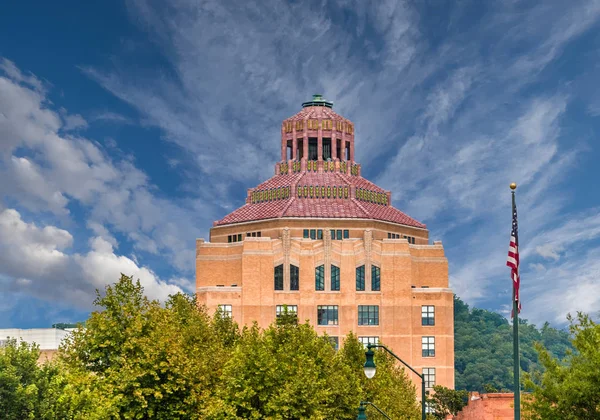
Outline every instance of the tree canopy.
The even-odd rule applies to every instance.
[[[76,330],[60,351],[59,364],[69,383],[68,398],[73,419],[141,419],[146,418],[169,419],[331,419],[355,419],[360,400],[367,400],[375,403],[395,418],[419,418],[415,387],[402,370],[385,354],[377,353],[378,370],[375,379],[367,380],[362,371],[364,348],[353,335],[346,337],[343,347],[336,352],[327,336],[319,336],[308,323],[299,323],[295,316],[286,314],[264,331],[255,325],[241,329],[228,317],[220,313],[210,316],[192,297],[181,294],[171,296],[164,306],[145,297],[141,285],[130,277],[122,276],[119,282],[106,288],[104,295],[99,294],[96,303],[100,310],[92,313],[84,328]]]
[[[581,419],[592,420],[600,419],[600,325],[593,322],[589,316],[579,313],[575,318],[569,317],[574,350],[561,359],[553,356],[551,352],[539,343],[536,347],[544,370],[537,370],[526,376],[526,386],[534,390],[524,402],[525,412],[530,420],[577,420]]]
[[[512,326],[505,317],[497,313],[481,309],[471,308],[459,298],[455,297],[454,303],[455,343],[455,389],[462,390],[486,392],[493,391],[513,391],[513,352],[512,345],[513,341]],[[540,343],[554,356],[564,358],[568,350],[572,348],[568,332],[553,328],[547,323],[540,329],[524,320],[520,320],[519,328],[520,350],[520,361],[521,369],[526,373],[541,367],[535,345],[536,341]]]

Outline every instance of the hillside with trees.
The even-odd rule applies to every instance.
[[[455,296],[454,307],[455,333],[455,386],[457,390],[479,391],[483,392],[506,391],[513,389],[513,341],[512,326],[506,318],[497,313],[481,309],[471,308],[459,298]],[[520,363],[524,373],[543,369],[534,343],[541,343],[551,356],[562,360],[572,347],[568,332],[556,329],[545,323],[540,329],[524,320],[520,320],[520,348],[521,354]]]

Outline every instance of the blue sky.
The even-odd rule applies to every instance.
[[[0,14],[0,327],[45,327],[53,323],[83,320],[91,309],[95,289],[117,280],[120,271],[140,278],[150,296],[161,298],[177,290],[193,291],[195,238],[207,236],[211,223],[243,203],[246,189],[269,177],[279,156],[280,121],[296,112],[316,92],[335,102],[334,109],[356,123],[356,155],[366,177],[393,192],[394,205],[429,226],[431,240],[443,240],[450,266],[451,287],[468,303],[507,314],[511,283],[505,263],[511,219],[509,182],[517,181],[522,255],[522,316],[536,323],[565,324],[566,313],[581,310],[595,315],[600,305],[600,196],[598,189],[600,146],[596,133],[600,127],[600,1],[348,1],[229,1],[107,2],[8,2]]]

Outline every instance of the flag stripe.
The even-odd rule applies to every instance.
[[[511,268],[511,278],[513,282],[513,292],[515,301],[518,303],[518,311],[520,314],[521,306],[519,292],[520,285],[519,264],[518,235],[518,222],[516,205],[513,198],[513,214],[511,235],[509,245],[507,261],[506,265]]]

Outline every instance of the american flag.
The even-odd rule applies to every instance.
[[[514,298],[518,305],[518,312],[520,313],[521,309],[521,305],[519,297],[520,276],[519,273],[519,261],[518,238],[518,233],[517,210],[514,200],[514,195],[513,197],[513,214],[512,227],[507,260],[507,266],[511,268],[511,276],[513,280],[513,286]]]

